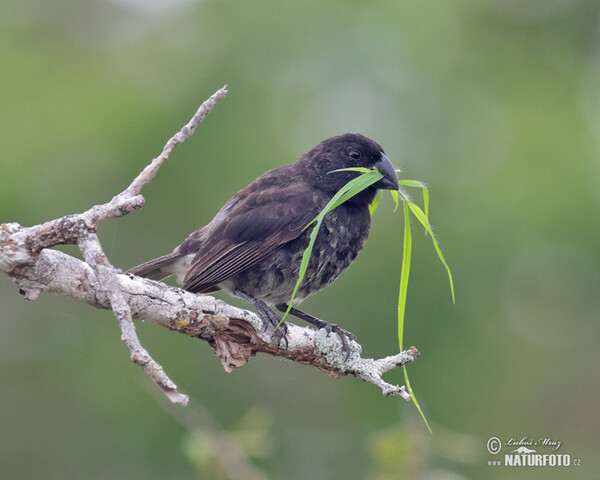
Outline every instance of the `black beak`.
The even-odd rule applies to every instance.
[[[381,161],[376,164],[377,169],[383,176],[383,178],[377,182],[374,186],[380,189],[397,190],[399,189],[399,185],[397,176],[396,171],[392,163],[384,153],[381,153]]]

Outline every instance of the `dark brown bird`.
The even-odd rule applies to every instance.
[[[395,169],[379,144],[362,135],[349,133],[324,140],[294,163],[268,171],[233,196],[206,226],[194,232],[170,254],[151,260],[127,272],[159,281],[174,274],[185,290],[198,293],[209,293],[222,289],[253,304],[264,321],[277,325],[280,319],[267,305],[275,305],[281,312],[286,310],[298,277],[301,259],[313,227],[306,228],[345,183],[360,174],[353,172],[331,172],[338,169],[352,167],[376,168],[383,174],[383,178],[326,215],[317,237],[304,279],[300,286],[295,299],[297,303],[332,283],[356,258],[368,236],[370,225],[369,207],[379,189],[399,189]],[[346,348],[348,338],[355,339],[351,333],[292,307],[290,313],[318,327],[338,332]]]

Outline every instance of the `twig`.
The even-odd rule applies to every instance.
[[[112,310],[118,321],[124,341],[134,362],[141,366],[172,402],[186,404],[189,397],[180,393],[161,367],[140,344],[132,319],[141,318],[177,332],[205,340],[211,345],[226,371],[243,366],[253,354],[262,352],[312,366],[333,376],[353,375],[381,388],[384,395],[397,395],[411,399],[403,387],[389,384],[382,379],[383,373],[414,360],[420,354],[414,347],[397,355],[378,360],[361,358],[362,347],[355,341],[349,342],[349,355],[343,350],[339,336],[288,324],[288,348],[282,348],[263,327],[261,320],[251,312],[236,308],[209,296],[200,296],[150,280],[119,274],[108,261],[96,234],[97,224],[104,219],[122,216],[144,205],[140,192],[151,180],[175,147],[191,136],[199,124],[228,92],[224,86],[202,104],[190,121],[166,143],[162,151],[133,181],[127,188],[107,203],[94,206],[82,214],[70,215],[31,227],[23,227],[15,223],[0,225],[0,270],[8,275],[19,287],[19,291],[25,298],[33,300],[42,292],[50,292],[98,307]],[[78,244],[86,263],[49,247],[67,243]]]
[[[119,286],[116,270],[108,261],[97,235],[91,233],[80,238],[78,244],[86,263],[92,267],[98,281],[98,288],[105,292],[109,300],[110,306],[118,322],[122,334],[121,338],[129,350],[132,361],[141,367],[160,388],[171,402],[186,406],[189,401],[189,396],[177,392],[177,387],[166,374],[161,365],[155,361],[141,344],[137,335],[130,308]]]
[[[135,178],[131,184],[123,193],[131,197],[139,194],[142,188],[150,182],[154,177],[159,168],[167,159],[176,146],[182,143],[192,135],[197,127],[220,101],[225,98],[228,92],[227,85],[218,90],[201,105],[189,122],[185,125],[172,137],[167,142],[163,148],[161,154],[157,157]]]

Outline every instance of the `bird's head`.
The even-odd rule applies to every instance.
[[[348,133],[326,139],[300,158],[299,162],[303,162],[311,173],[311,184],[333,195],[348,182],[359,175],[359,172],[349,171],[333,172],[339,169],[359,167],[370,169],[375,168],[382,173],[383,178],[360,194],[360,199],[369,203],[373,200],[377,190],[382,189],[397,190],[399,186],[396,172],[394,167],[379,144],[364,135]]]

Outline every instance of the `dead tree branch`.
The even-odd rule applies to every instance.
[[[289,324],[287,349],[280,345],[269,330],[265,331],[261,320],[251,312],[234,307],[212,297],[197,295],[153,281],[119,273],[109,262],[96,235],[97,224],[103,220],[122,216],[143,206],[144,200],[140,193],[142,188],[148,184],[176,146],[191,136],[198,125],[228,92],[224,86],[202,104],[190,121],[168,141],[162,151],[133,181],[130,186],[107,203],[95,206],[83,213],[70,215],[31,227],[10,223],[0,225],[0,270],[12,279],[25,299],[34,300],[42,292],[49,292],[100,308],[112,310],[121,329],[122,339],[130,351],[132,361],[141,366],[172,402],[187,405],[188,397],[180,393],[161,367],[140,344],[133,322],[133,318],[143,319],[174,331],[207,341],[212,347],[227,372],[244,365],[252,355],[260,352],[283,357],[299,363],[310,365],[333,376],[353,375],[381,388],[384,395],[399,395],[409,401],[410,396],[403,387],[389,384],[382,379],[383,373],[414,360],[420,354],[415,348],[381,359],[364,359],[360,356],[362,348],[357,342],[350,342],[350,355],[346,354],[337,335]],[[77,244],[86,262],[49,248],[61,244]]]

